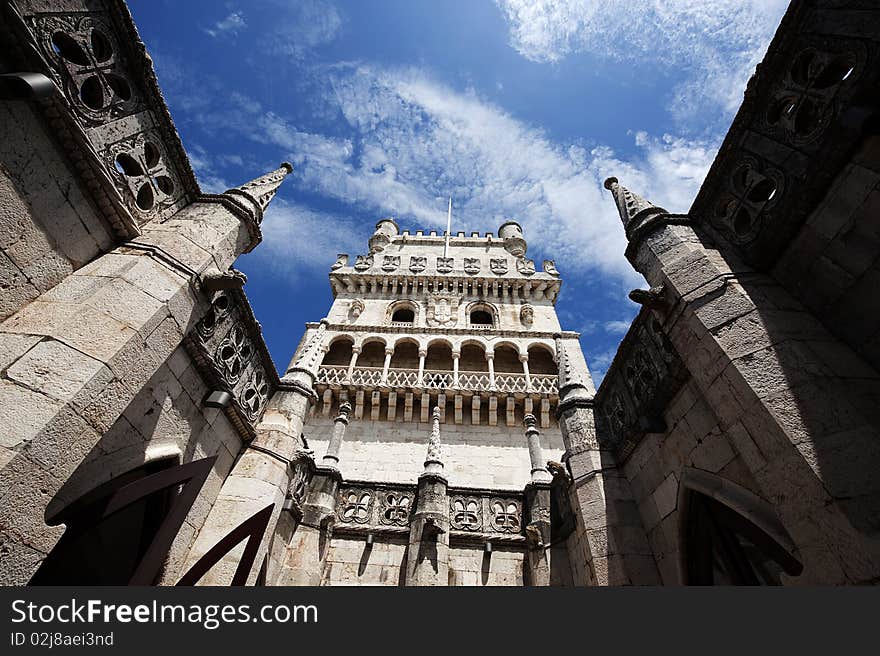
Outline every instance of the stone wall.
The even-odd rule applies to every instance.
[[[209,390],[184,348],[180,346],[146,383],[127,408],[70,476],[56,499],[48,506],[47,513],[52,515],[63,508],[62,499],[74,500],[105,482],[149,462],[168,459],[180,464],[216,455],[216,461],[170,550],[160,583],[174,585],[179,578],[185,557],[241,447],[241,439],[221,410],[202,407],[202,400]]]
[[[81,188],[78,179],[70,170],[30,106],[20,102],[0,102],[0,290],[0,321],[61,281],[66,276],[112,246],[115,240],[111,230],[97,214]]]
[[[377,539],[371,547],[367,545],[364,538],[344,537],[334,537],[329,550],[321,584],[334,586],[355,585],[377,585],[398,586],[403,584],[403,576],[407,547],[407,535],[396,538],[387,538]]]
[[[682,581],[679,566],[680,537],[679,532],[681,521],[678,510],[679,493],[683,467],[688,466],[710,472],[759,494],[759,489],[747,466],[720,426],[717,418],[695,384],[691,380],[681,389],[668,406],[664,416],[668,429],[665,434],[650,433],[645,436],[622,467],[635,500],[664,585],[679,585]]]
[[[440,426],[445,470],[450,485],[515,490],[520,491],[530,479],[531,467],[526,443],[521,426],[522,417],[515,426],[470,425],[469,413],[465,413],[462,426],[448,421]],[[351,419],[341,449],[339,466],[346,479],[403,483],[414,483],[422,472],[431,423],[418,421],[404,422],[399,415],[397,421],[372,421],[367,414],[361,419]],[[304,430],[306,440],[319,458],[323,455],[333,428],[332,417],[314,414]],[[545,459],[559,460],[564,448],[558,426],[554,423],[541,436]]]

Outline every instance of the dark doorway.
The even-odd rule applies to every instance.
[[[781,573],[798,576],[803,568],[800,562],[765,532],[746,518],[723,504],[700,493],[691,491],[689,495],[686,533],[687,583],[691,585],[781,585]]]
[[[47,519],[50,524],[66,523],[67,530],[31,579],[30,585],[150,585],[158,579],[171,544],[213,465],[215,458],[208,458],[176,467],[176,460],[169,459],[147,464],[120,476],[88,493],[56,516]]]

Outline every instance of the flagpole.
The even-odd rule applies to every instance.
[[[446,236],[444,250],[444,258],[447,258],[448,256],[449,245],[451,232],[452,208],[452,200],[450,196],[449,200],[448,211],[447,223]]]

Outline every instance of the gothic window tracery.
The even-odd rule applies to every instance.
[[[390,492],[383,496],[382,508],[380,518],[380,522],[384,524],[391,525],[406,526],[409,522],[409,517],[412,501],[412,496],[406,493]]]

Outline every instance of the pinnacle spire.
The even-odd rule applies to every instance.
[[[318,328],[306,344],[299,355],[289,368],[287,372],[289,374],[293,372],[303,372],[309,375],[313,382],[317,378],[318,366],[320,365],[325,349],[324,338],[329,321],[326,318],[321,320]]]
[[[441,413],[439,407],[434,406],[432,417],[432,430],[428,442],[427,454],[424,466],[424,473],[440,474],[444,467],[442,460],[442,447],[440,437],[440,421]]]
[[[662,214],[669,214],[666,210],[653,204],[621,185],[616,177],[608,177],[604,183],[604,187],[612,193],[628,237],[632,230],[651,216]]]
[[[279,187],[284,180],[293,170],[292,164],[283,161],[280,167],[244,184],[226,191],[225,194],[240,206],[253,215],[257,225],[262,222],[264,211],[276,194]]]
[[[558,370],[558,385],[560,400],[560,410],[566,401],[572,402],[585,401],[590,400],[589,388],[580,370],[575,366],[566,350],[561,334],[555,334],[554,338],[556,351],[556,359]]]

